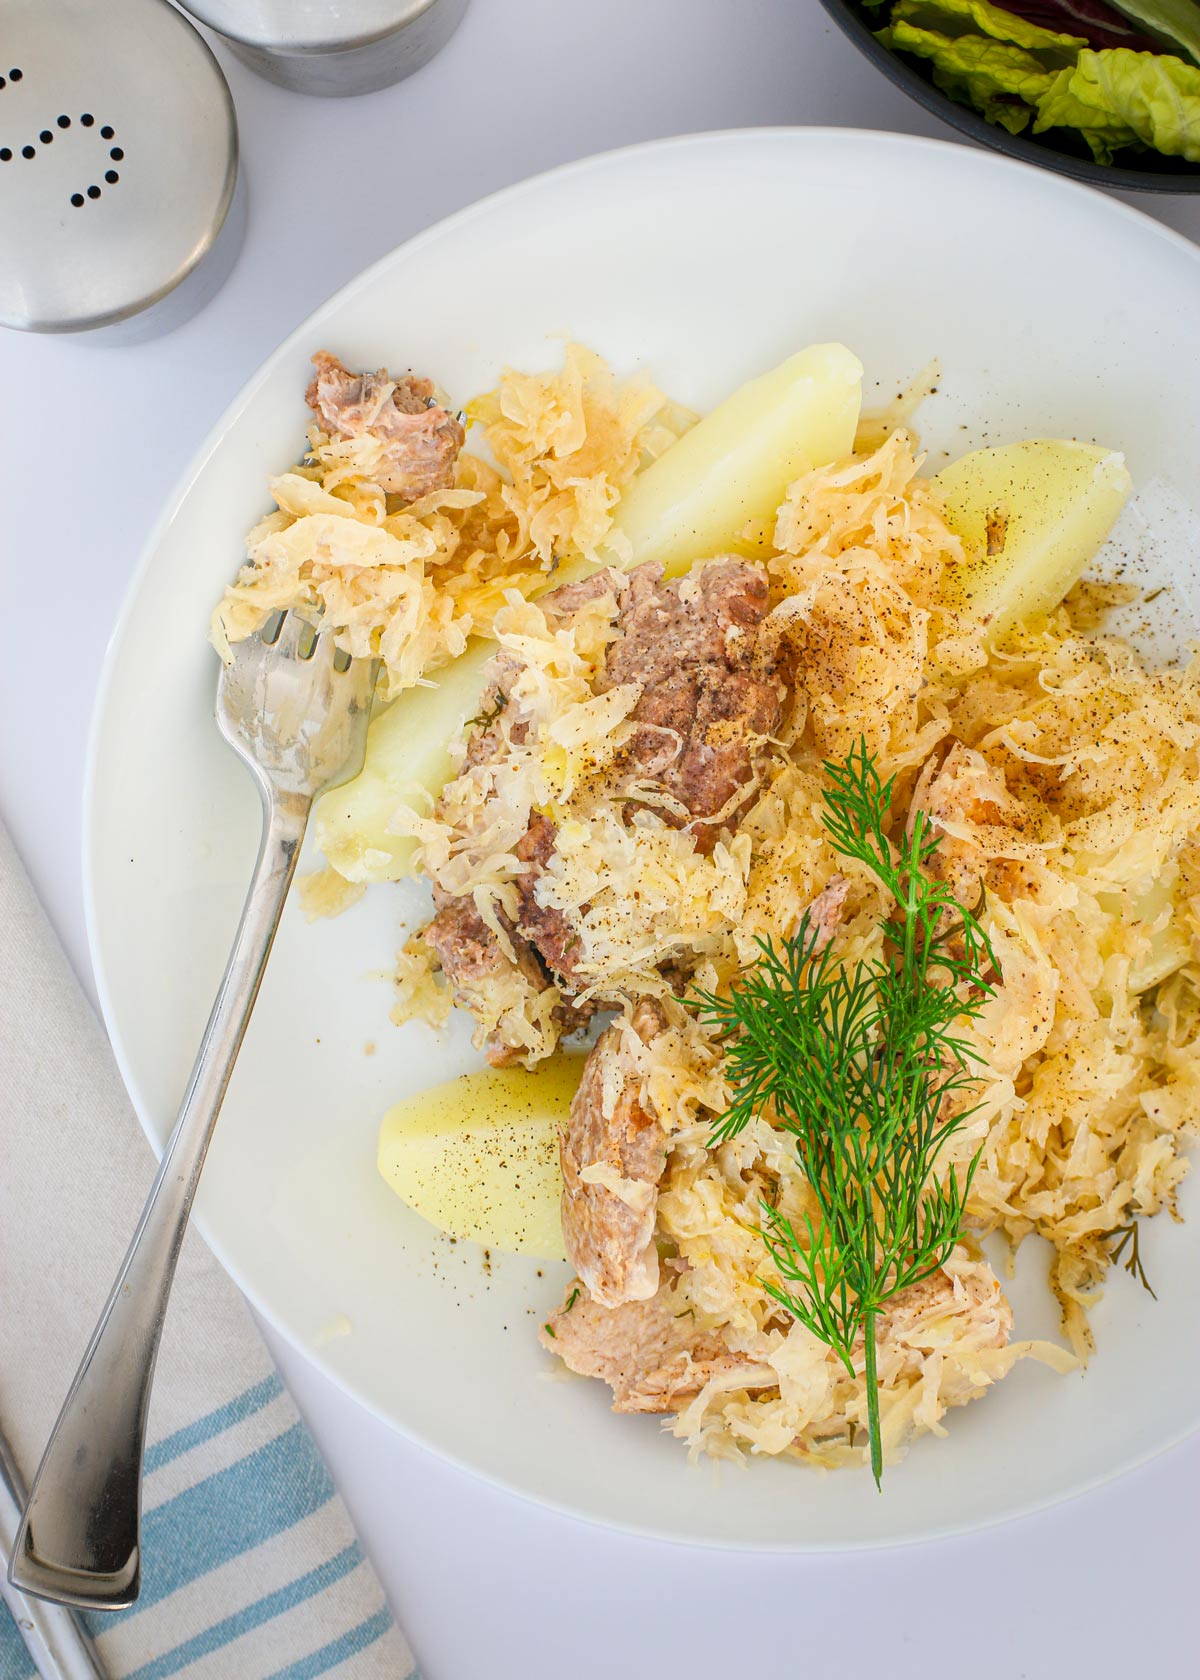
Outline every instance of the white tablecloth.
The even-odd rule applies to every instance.
[[[251,215],[245,250],[228,284],[202,315],[167,339],[124,350],[0,332],[0,556],[6,635],[0,666],[0,806],[45,903],[85,981],[88,977],[80,888],[80,795],[86,734],[103,648],[140,547],[179,473],[244,378],[298,320],[352,274],[416,230],[495,188],[579,155],[673,132],[759,124],[837,124],[949,134],[862,61],[812,0],[475,0],[462,30],[442,56],[408,83],[353,102],[308,101],[257,80],[222,52],[239,113]],[[1065,1674],[1186,1673],[1194,1646],[1194,1561],[1200,1536],[1200,1439],[1123,1480],[1041,1517],[945,1544],[857,1556],[758,1559],[672,1548],[587,1528],[530,1507],[447,1468],[374,1422],[272,1337],[271,1346],[325,1453],[429,1680],[607,1680],[662,1672],[714,1680],[736,1673],[887,1675],[912,1680],[949,1661],[976,1680],[1049,1680]],[[1200,237],[1200,198],[1143,198],[1143,208]]]

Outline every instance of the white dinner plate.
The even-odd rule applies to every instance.
[[[490,386],[502,365],[550,366],[570,334],[699,410],[806,342],[841,339],[865,361],[870,405],[938,356],[943,378],[920,421],[932,457],[1030,435],[1072,435],[1125,450],[1140,494],[1111,555],[1138,578],[1170,584],[1163,632],[1180,642],[1197,622],[1195,479],[1200,449],[1200,261],[1192,245],[1116,201],[989,153],[896,135],[789,129],[692,137],[590,159],[497,195],[415,238],[348,285],[299,328],[256,373],[201,450],[148,544],[110,652],[90,757],[86,870],[90,939],[106,1020],[144,1126],[159,1146],[169,1128],[226,957],[257,847],[256,789],[211,722],[217,659],[205,639],[211,608],[242,557],[244,532],[267,507],[266,481],[302,449],[308,356],[324,346],[353,366],[417,366],[461,400]],[[310,926],[290,903],[218,1130],[197,1207],[203,1233],[251,1300],[303,1353],[373,1412],[446,1457],[528,1497],[593,1520],[685,1541],[786,1550],[886,1543],[966,1529],[1058,1500],[1130,1466],[1190,1431],[1200,1418],[1200,1221],[1155,1220],[1143,1240],[1157,1303],[1119,1271],[1094,1316],[1099,1350],[1087,1374],[1062,1377],[1028,1361],[980,1402],[948,1416],[948,1439],[924,1439],[876,1492],[867,1473],[817,1474],[793,1463],[697,1464],[651,1419],[613,1417],[602,1384],[556,1379],[534,1333],[559,1295],[565,1268],[450,1245],[392,1195],[374,1169],[377,1122],[392,1101],[477,1063],[462,1021],[447,1038],[389,1024],[388,968],[403,932],[422,917],[423,890],[376,887],[342,919]],[[1012,1291],[1019,1335],[1054,1334],[1057,1319],[1044,1287],[1045,1253],[1027,1244]]]

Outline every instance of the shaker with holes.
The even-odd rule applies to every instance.
[[[149,337],[177,326],[212,296],[236,259],[244,220],[238,182],[236,120],[222,71],[198,31],[166,0],[5,0],[0,43],[0,325],[40,332],[87,332],[116,342]]]

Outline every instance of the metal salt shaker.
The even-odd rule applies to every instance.
[[[237,128],[230,92],[213,54],[197,30],[164,0],[4,0],[0,32],[0,325],[38,332],[90,332],[111,342],[150,337],[176,326],[204,303],[226,276],[240,245],[243,220],[237,186]]]
[[[309,94],[341,96],[369,92],[397,82],[425,64],[446,44],[466,12],[467,0],[179,0],[194,17],[221,35],[236,55],[257,73],[291,90]]]

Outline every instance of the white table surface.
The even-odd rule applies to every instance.
[[[0,333],[0,561],[6,634],[0,665],[0,809],[80,973],[90,985],[80,890],[80,804],[85,742],[102,652],[139,549],[178,475],[239,385],[288,330],[341,283],[410,234],[491,190],[566,160],[653,136],[756,124],[839,124],[951,135],[881,78],[830,25],[815,0],[477,0],[445,53],[407,83],[355,101],[321,102],[282,92],[221,53],[237,103],[251,211],[246,245],[228,284],[203,313],[168,338],[126,349]],[[827,1558],[750,1558],[634,1540],[551,1515],[450,1469],[359,1410],[285,1345],[267,1338],[326,1455],[429,1680],[605,1680],[670,1672],[705,1680],[741,1673],[921,1676],[953,1666],[977,1680],[1195,1672],[1195,1562],[1200,1531],[1200,1438],[1053,1512],[950,1543]],[[1144,197],[1141,207],[1200,238],[1200,200]]]

